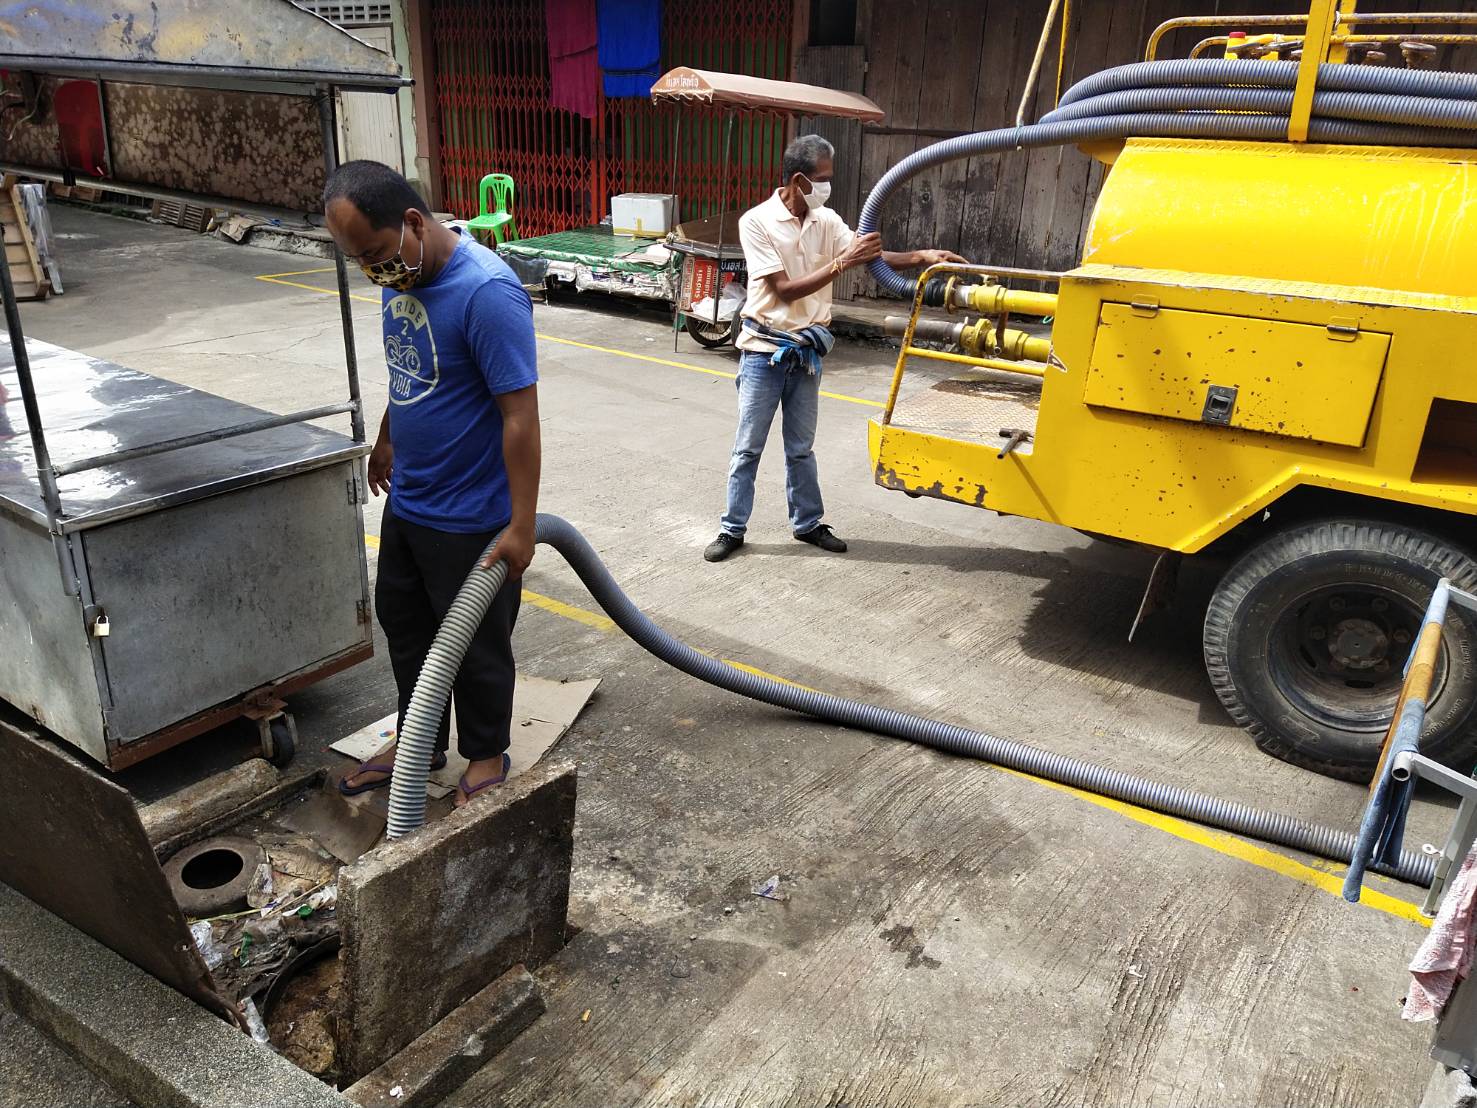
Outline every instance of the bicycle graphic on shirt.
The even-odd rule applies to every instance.
[[[399,333],[393,332],[385,334],[385,355],[390,374],[390,391],[392,401],[399,404],[413,403],[431,392],[440,378],[433,361],[428,373],[417,345],[410,320],[401,318]]]

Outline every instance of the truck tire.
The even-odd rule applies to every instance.
[[[1253,545],[1228,569],[1212,596],[1205,620],[1203,642],[1206,667],[1214,689],[1234,721],[1249,732],[1262,750],[1280,759],[1340,780],[1370,781],[1398,696],[1404,667],[1434,587],[1443,575],[1467,591],[1477,586],[1477,561],[1443,538],[1400,524],[1345,519],[1316,521],[1289,527]],[[1420,748],[1422,753],[1468,773],[1477,757],[1477,617],[1454,604],[1449,609]]]

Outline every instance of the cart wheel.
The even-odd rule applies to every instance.
[[[282,713],[269,719],[263,734],[263,755],[269,763],[278,768],[285,768],[294,758],[296,751],[296,735],[295,722],[289,714]]]
[[[693,339],[706,348],[717,348],[733,340],[737,334],[739,318],[736,314],[731,320],[717,323],[710,322],[691,315],[686,315],[684,325],[686,331]]]
[[[1425,608],[1440,577],[1466,590],[1477,584],[1477,564],[1465,551],[1434,535],[1397,524],[1363,519],[1307,522],[1272,535],[1250,548],[1227,572],[1213,594],[1204,624],[1205,662],[1213,687],[1233,719],[1249,732],[1263,751],[1295,765],[1344,780],[1369,781],[1401,689],[1403,667],[1422,625]],[[1477,620],[1453,604],[1448,615],[1420,747],[1423,754],[1468,770],[1477,754]]]

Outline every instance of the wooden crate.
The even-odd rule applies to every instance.
[[[150,216],[155,220],[201,233],[208,229],[214,214],[212,209],[175,200],[154,200]]]

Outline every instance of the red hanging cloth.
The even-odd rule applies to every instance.
[[[596,0],[546,0],[545,11],[551,88],[550,103],[552,107],[570,111],[591,120],[596,116],[599,92],[599,71],[597,49]]]

